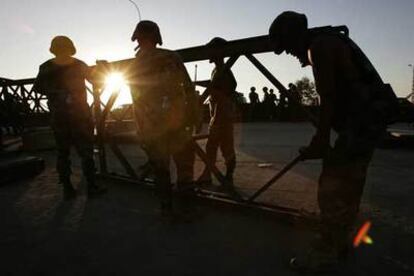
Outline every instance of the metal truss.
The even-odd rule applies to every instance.
[[[140,181],[133,167],[120,149],[119,145],[124,142],[139,144],[138,140],[130,137],[124,138],[113,135],[108,131],[108,117],[120,91],[114,91],[107,102],[103,103],[101,97],[105,88],[102,81],[96,81],[88,91],[93,94],[93,103],[92,108],[95,120],[96,138],[96,146],[99,162],[99,173],[101,177],[141,184],[152,184]],[[230,41],[219,47],[200,46],[182,49],[176,51],[185,63],[206,60],[218,53],[228,59],[225,66],[230,69],[242,55],[278,89],[279,93],[287,97],[289,101],[302,107],[289,93],[285,86],[253,55],[272,52],[272,46],[267,35],[248,38]],[[289,163],[252,195],[246,198],[200,189],[198,191],[198,197],[230,205],[234,205],[248,209],[265,211],[275,214],[280,214],[295,218],[304,218],[300,210],[267,203],[257,202],[257,198],[265,192],[302,159],[298,156]],[[31,106],[32,112],[47,112],[46,108],[41,104],[46,98],[27,86],[33,85],[34,79],[14,80],[1,79],[2,93],[10,93]],[[198,145],[197,141],[208,138],[208,135],[193,136],[193,146],[196,153],[213,174],[219,182],[224,183],[224,175],[214,166],[209,165],[206,159],[206,155],[202,148]],[[117,175],[109,173],[107,161],[106,144],[125,170],[125,175]],[[108,62],[106,70],[126,72],[131,68],[132,59]],[[201,96],[202,102],[208,97],[210,90],[210,81],[199,81],[194,84],[207,88]],[[316,125],[316,119],[307,109],[303,110],[311,122]],[[114,123],[121,123],[125,121],[121,116],[116,119]]]

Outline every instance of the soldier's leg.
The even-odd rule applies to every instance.
[[[56,169],[59,175],[60,182],[70,182],[71,168],[70,156],[71,138],[70,130],[65,126],[54,126],[53,128],[56,146],[57,154]]]
[[[101,194],[106,192],[106,188],[101,185],[97,185],[95,178],[96,171],[94,159],[93,154],[94,147],[93,146],[93,128],[92,121],[86,120],[82,122],[77,122],[73,127],[73,141],[77,152],[81,160],[82,171],[88,185],[88,194],[91,196]]]
[[[156,192],[160,200],[161,207],[161,211],[163,215],[170,215],[172,211],[172,189],[171,185],[169,165],[170,165],[170,156],[168,150],[168,145],[166,139],[159,139],[159,141],[156,141],[148,145],[148,149],[151,154],[151,158],[153,166],[155,178]]]
[[[217,155],[217,151],[219,146],[219,129],[216,127],[211,127],[209,131],[209,136],[207,140],[206,149],[207,163],[211,165],[215,165]],[[202,174],[199,179],[199,181],[211,182],[211,173],[206,164],[205,168]]]
[[[351,158],[345,156],[333,156],[324,161],[322,173],[319,181],[318,194],[318,201],[321,214],[321,233],[323,241],[333,248],[337,254],[342,255],[346,254],[348,250],[350,235],[358,214],[361,199],[363,190],[365,184],[367,171],[372,154],[368,154]]]
[[[193,145],[189,139],[191,139],[191,136],[183,146],[183,147],[174,154],[173,157],[177,170],[177,206],[179,210],[183,213],[190,213],[193,209],[193,200],[195,196],[194,183],[193,178],[194,174],[194,170],[195,154]]]
[[[56,145],[57,153],[56,169],[59,175],[59,181],[63,187],[64,194],[64,198],[68,199],[72,198],[77,194],[73,187],[70,179],[71,173],[70,151],[71,143],[71,135],[70,131],[67,127],[57,126],[53,126],[55,141]]]
[[[229,184],[233,184],[233,176],[236,165],[236,157],[234,145],[234,129],[232,124],[222,128],[220,132],[220,149],[224,158],[226,167],[226,180],[227,180]]]

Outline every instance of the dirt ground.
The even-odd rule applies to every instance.
[[[62,202],[62,190],[57,184],[53,151],[30,152],[46,159],[46,171],[32,179],[0,186],[0,253],[1,258],[0,275],[276,275],[296,275],[287,268],[287,260],[294,252],[303,250],[314,235],[313,231],[302,226],[289,224],[268,216],[254,215],[237,208],[226,208],[208,205],[200,205],[200,217],[193,224],[171,224],[160,219],[157,209],[158,203],[152,192],[130,184],[105,181],[109,188],[109,193],[97,199],[88,199],[83,192],[74,201]],[[395,148],[377,150],[370,168],[363,201],[360,223],[370,219],[373,225],[370,235],[374,241],[373,245],[359,247],[354,257],[337,275],[414,275],[414,196],[413,150]],[[238,164],[235,177],[237,188],[245,194],[251,194],[286,164],[296,156],[299,147],[306,144],[313,134],[313,128],[309,124],[256,123],[237,125],[236,130]],[[317,178],[320,172],[320,161],[308,161],[298,165],[260,197],[260,201],[303,210],[317,214],[316,195]],[[145,161],[143,153],[133,145],[121,146],[132,164],[137,167]],[[74,155],[74,183],[83,191],[78,159]],[[122,174],[124,170],[108,151],[109,170]],[[199,159],[196,164],[196,175],[202,170],[203,165]],[[220,157],[218,167],[223,169],[223,162]]]

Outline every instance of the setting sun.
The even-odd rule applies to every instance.
[[[118,90],[122,88],[122,86],[126,85],[125,79],[121,73],[115,72],[117,73],[112,73],[107,76],[105,82],[107,91],[108,90],[112,91]]]
[[[103,98],[105,102],[108,98],[109,98],[111,94],[115,92],[119,92],[119,95],[115,103],[114,108],[123,104],[127,104],[132,102],[130,94],[130,90],[128,85],[122,73],[118,72],[113,72],[108,75],[105,80],[105,86]]]

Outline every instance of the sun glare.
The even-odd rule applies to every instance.
[[[115,92],[119,92],[119,94],[114,106],[115,107],[125,104],[131,103],[132,102],[129,87],[122,73],[118,72],[113,72],[108,75],[105,80],[104,98],[109,98],[110,95]]]
[[[112,92],[119,90],[123,87],[122,86],[126,85],[123,75],[120,73],[112,73],[107,76],[105,81],[106,87],[106,89],[111,91]]]

